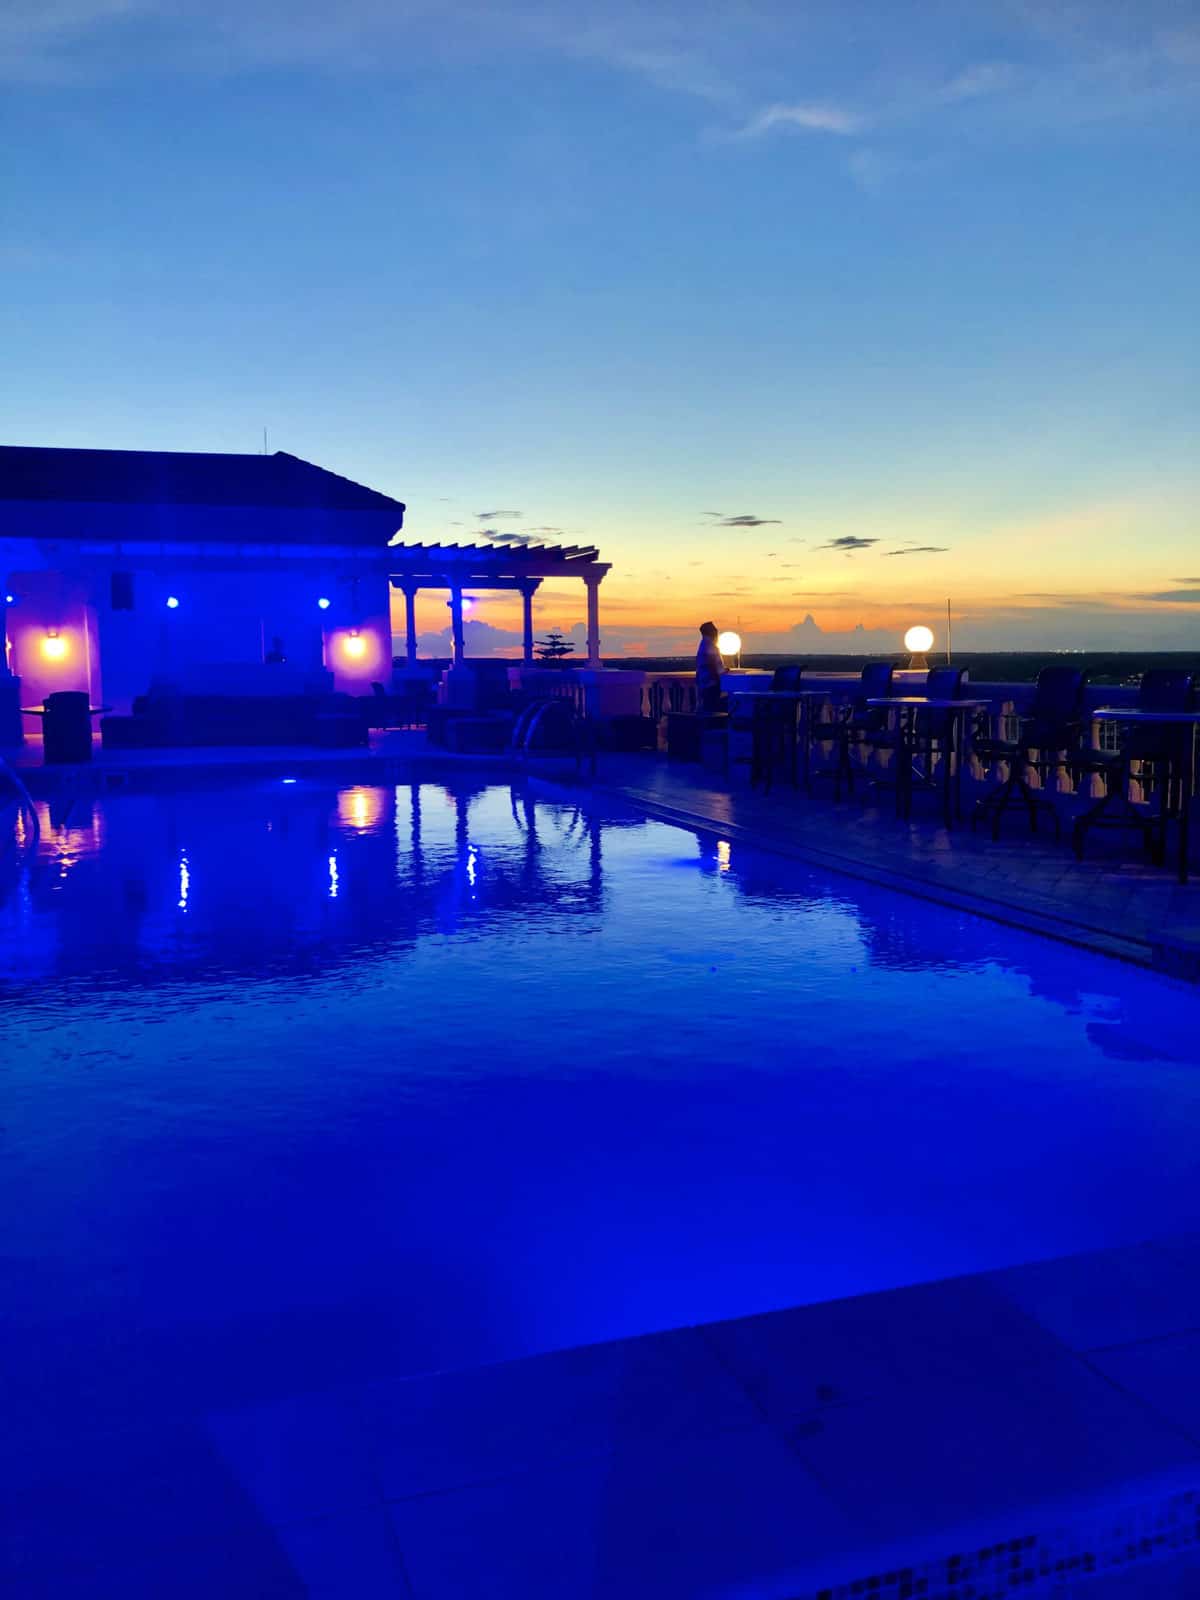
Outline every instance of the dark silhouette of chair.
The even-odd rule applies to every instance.
[[[890,748],[896,751],[896,764],[892,776],[877,775],[870,780],[874,787],[897,787],[903,816],[910,815],[913,788],[935,789],[938,785],[933,778],[934,760],[942,761],[940,784],[943,791],[946,820],[950,823],[950,791],[960,713],[944,708],[901,707],[894,713],[886,713],[893,720],[870,741],[875,749]],[[930,670],[920,693],[929,699],[962,699],[968,673],[966,669],[948,666]]]
[[[892,691],[894,668],[889,662],[876,662],[865,665],[861,672],[858,689],[850,701],[836,707],[833,720],[829,723],[811,722],[808,726],[809,744],[833,741],[836,745],[834,762],[825,768],[810,768],[812,776],[832,778],[835,786],[835,800],[840,800],[843,780],[850,794],[854,791],[854,767],[850,754],[851,748],[872,745],[888,736],[890,712],[885,708],[869,706],[869,700],[889,696]]]
[[[769,792],[775,772],[788,770],[793,786],[797,785],[802,723],[801,708],[795,700],[772,697],[799,691],[806,668],[805,664],[789,663],[777,667],[773,672],[770,692],[743,697],[751,706],[748,722],[751,735],[751,757],[750,776],[752,785],[763,784],[764,792]],[[743,731],[745,724],[741,716],[735,712],[731,719],[731,727]]]
[[[1190,773],[1185,774],[1184,764],[1192,762],[1194,730],[1189,724],[1129,725],[1117,751],[1080,750],[1072,764],[1077,773],[1101,773],[1105,782],[1105,795],[1076,821],[1071,838],[1076,856],[1082,859],[1085,836],[1092,827],[1136,829],[1142,833],[1146,851],[1159,866],[1165,858],[1167,822],[1171,814],[1191,792]],[[1145,712],[1189,712],[1196,709],[1196,675],[1184,669],[1162,668],[1144,672],[1139,684],[1135,709]],[[1158,802],[1157,814],[1138,809],[1127,797],[1134,762],[1140,763],[1139,783],[1156,791]]]
[[[1008,777],[978,801],[972,816],[972,828],[982,817],[991,816],[993,837],[998,840],[1003,814],[1013,801],[1023,801],[1028,813],[1031,831],[1037,832],[1038,810],[1048,811],[1053,818],[1057,837],[1061,835],[1061,820],[1057,809],[1044,788],[1033,789],[1027,775],[1032,767],[1044,784],[1048,774],[1057,768],[1062,751],[1071,763],[1082,742],[1084,727],[1084,698],[1089,672],[1069,666],[1055,666],[1043,669],[1038,675],[1033,702],[1029,714],[1019,717],[1017,738],[1007,740],[978,729],[973,740],[974,750],[985,764],[1003,760],[1008,766]]]
[[[803,675],[807,668],[806,664],[794,663],[779,665],[773,672],[771,691],[794,691],[801,688]]]

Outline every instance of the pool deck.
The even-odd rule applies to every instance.
[[[1200,1236],[1186,1236],[434,1376],[368,1375],[314,1391],[274,1389],[162,1419],[153,1431],[47,1441],[0,1509],[0,1590],[15,1597],[343,1597],[347,1600],[749,1600],[995,1600],[1014,1594],[1167,1600],[1200,1592]]]

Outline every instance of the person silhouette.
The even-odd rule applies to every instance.
[[[701,642],[697,651],[695,675],[698,712],[709,714],[718,711],[721,699],[721,678],[723,667],[722,658],[717,645],[718,631],[716,624],[711,621],[706,621],[700,625]]]

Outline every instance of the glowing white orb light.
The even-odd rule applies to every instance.
[[[320,597],[317,601],[318,609],[325,610],[330,608],[331,602],[329,598],[325,597]]]
[[[178,598],[174,596],[169,596],[166,601],[167,608],[173,610],[179,608],[180,602]]]
[[[913,655],[923,655],[931,649],[934,641],[934,635],[928,627],[923,625],[915,625],[907,630],[904,637],[905,648]]]
[[[725,631],[718,634],[717,645],[718,649],[723,657],[739,656],[743,645],[740,635],[734,631]]]

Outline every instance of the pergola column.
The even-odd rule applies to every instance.
[[[521,587],[523,610],[523,659],[526,664],[533,664],[533,617],[532,606],[533,596],[541,581],[524,582]]]
[[[405,600],[405,638],[406,660],[409,666],[413,665],[417,658],[417,641],[415,617],[415,597],[417,586],[412,584],[404,584],[403,589]]]
[[[599,668],[601,664],[600,648],[598,596],[599,585],[603,574],[588,573],[583,576],[587,590],[587,653],[588,667]]]
[[[453,665],[460,666],[464,663],[465,651],[463,627],[463,592],[460,584],[453,584],[450,590],[451,598],[450,602],[452,623],[453,653]]]

